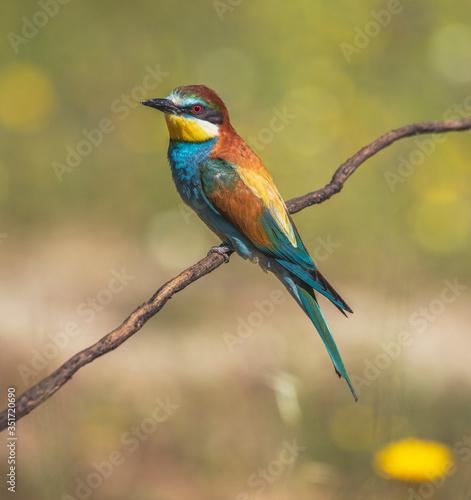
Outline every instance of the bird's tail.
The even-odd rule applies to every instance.
[[[356,402],[358,399],[352,386],[338,349],[327,324],[313,291],[310,287],[294,277],[285,278],[283,281],[287,286],[288,290],[309,317],[317,330],[326,347],[331,358],[338,376],[344,378],[350,389]]]

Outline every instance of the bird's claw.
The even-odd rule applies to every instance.
[[[228,244],[224,243],[221,244],[221,245],[213,247],[208,251],[208,256],[212,253],[216,253],[222,256],[223,256],[225,263],[228,263],[230,259],[229,255],[227,253],[228,251],[232,251],[234,250],[232,246]]]

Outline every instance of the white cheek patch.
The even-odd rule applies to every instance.
[[[218,136],[219,132],[219,126],[210,122],[202,120],[196,119],[194,119],[209,137],[214,137]]]

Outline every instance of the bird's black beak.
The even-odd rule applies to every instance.
[[[174,115],[180,114],[180,109],[171,101],[167,99],[151,99],[147,100],[141,101],[141,104],[157,109],[165,113],[172,114],[176,114]]]

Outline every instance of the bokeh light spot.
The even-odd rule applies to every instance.
[[[22,63],[14,63],[4,69],[0,73],[0,121],[7,127],[19,132],[36,132],[44,126],[53,104],[54,92],[51,80],[44,71],[34,65]]]
[[[392,478],[405,481],[427,482],[444,476],[449,473],[453,465],[453,457],[450,449],[445,445],[437,442],[420,440],[415,438],[409,438],[404,440],[390,443],[384,447],[375,455],[374,464],[376,469],[379,474]]]

